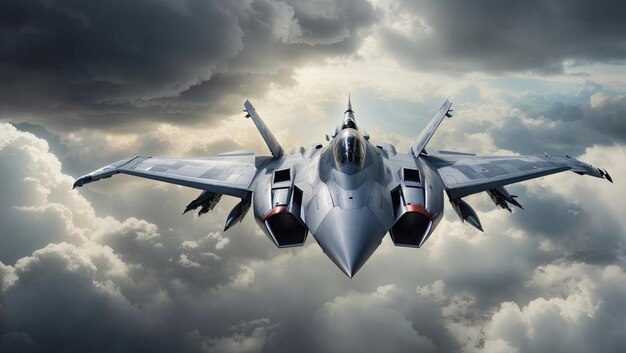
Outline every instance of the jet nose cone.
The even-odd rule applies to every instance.
[[[368,208],[364,207],[360,209],[341,209],[335,206],[324,219],[317,230],[313,235],[326,254],[348,277],[352,278],[363,265],[380,244],[386,232],[376,217]]]

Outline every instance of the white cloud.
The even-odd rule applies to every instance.
[[[394,285],[379,286],[373,293],[352,293],[334,298],[331,302],[326,302],[316,314],[314,330],[321,350],[327,352],[356,352],[361,351],[384,352],[405,352],[409,351],[436,352],[436,347],[430,339],[421,335],[412,327],[412,323],[406,317],[403,312],[406,296]]]
[[[192,331],[188,336],[188,340],[200,345],[200,351],[204,353],[245,353],[260,352],[267,344],[270,336],[273,332],[276,325],[273,325],[269,319],[263,318],[241,323],[230,327],[231,335],[219,337],[204,337],[196,330]]]
[[[621,334],[626,328],[623,318],[626,313],[623,303],[623,298],[626,293],[626,272],[618,266],[597,266],[578,263],[569,264],[552,264],[538,267],[534,270],[532,278],[527,282],[527,287],[546,296],[537,296],[524,305],[509,301],[501,302],[489,316],[482,314],[473,295],[453,292],[449,290],[441,280],[417,288],[417,292],[421,297],[438,305],[442,314],[444,326],[463,346],[464,352],[588,352],[598,348],[597,334],[603,331],[602,350],[606,352],[619,352],[623,346],[623,338]]]

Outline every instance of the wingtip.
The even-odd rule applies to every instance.
[[[90,175],[85,175],[76,179],[73,184],[72,189],[75,189],[93,181],[93,177]]]
[[[602,170],[604,171],[604,176],[609,182],[613,183],[613,179],[612,178],[606,169]]]

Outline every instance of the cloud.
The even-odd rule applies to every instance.
[[[527,352],[585,352],[598,348],[597,334],[603,331],[601,350],[608,352],[619,352],[623,344],[623,338],[620,333],[625,329],[623,317],[626,313],[619,298],[626,294],[624,279],[626,275],[622,269],[616,266],[598,267],[579,264],[572,265],[554,265],[538,268],[531,283],[535,285],[539,284],[557,292],[553,297],[535,299],[523,306],[512,303],[503,303],[485,327],[486,342],[503,341],[520,351]]]
[[[493,128],[491,132],[498,146],[518,151],[522,153],[537,153],[537,146],[542,146],[548,153],[575,154],[582,153],[584,149],[594,144],[603,145],[609,145],[616,143],[625,144],[626,124],[622,118],[626,113],[626,95],[620,95],[601,88],[597,88],[572,102],[568,102],[565,97],[560,96],[544,95],[528,92],[514,101],[514,105],[518,106],[520,110],[505,118],[505,123],[500,126]]]
[[[432,70],[461,73],[478,71],[493,73],[529,71],[544,73],[563,73],[567,67],[600,62],[623,62],[626,56],[623,46],[624,38],[618,34],[624,31],[624,23],[617,14],[623,11],[623,5],[612,1],[597,3],[563,1],[546,3],[542,1],[518,1],[505,3],[486,1],[469,3],[464,1],[449,0],[436,2],[420,1],[379,1],[375,2],[384,19],[377,33],[382,50],[388,50],[391,55],[410,68],[425,71]]]
[[[189,334],[188,339],[197,343],[200,347],[200,351],[204,353],[210,353],[214,352],[219,353],[236,353],[259,352],[263,350],[267,343],[276,326],[271,324],[271,321],[266,318],[241,323],[233,326],[228,330],[232,332],[231,335],[219,337],[202,337],[198,331],[194,331]]]
[[[350,55],[359,45],[366,30],[374,23],[374,13],[368,2],[360,0],[324,3],[314,7],[299,1],[290,2],[261,0],[239,2],[186,0],[181,2],[140,0],[132,2],[118,1],[103,3],[92,1],[75,2],[65,1],[50,3],[38,0],[2,2],[0,19],[4,24],[0,36],[0,73],[4,79],[0,85],[0,102],[5,119],[36,121],[37,117],[45,117],[47,126],[60,130],[75,130],[77,126],[103,129],[134,126],[147,121],[177,121],[181,123],[192,123],[209,116],[216,120],[241,109],[240,96],[263,96],[270,85],[290,83],[290,73],[296,65],[341,55]],[[232,104],[232,96],[238,97],[237,104]]]
[[[122,295],[118,282],[125,280],[125,267],[110,249],[99,247],[78,248],[66,243],[49,245],[18,261],[13,270],[17,279],[5,292],[3,300],[3,313],[6,331],[26,332],[36,347],[44,351],[66,351],[77,348],[87,350],[89,346],[104,350],[115,345],[108,337],[116,337],[122,341],[130,342],[135,338],[142,336],[152,323]],[[30,320],[27,312],[34,313],[41,320]]]
[[[250,216],[230,232],[221,232],[224,218],[236,201],[225,197],[213,212],[201,217],[179,214],[198,191],[120,175],[73,192],[65,164],[81,173],[139,149],[161,154],[194,154],[213,153],[252,141],[239,120],[211,129],[203,130],[165,124],[146,134],[82,131],[60,135],[58,142],[69,147],[57,161],[43,140],[0,124],[0,165],[3,178],[0,216],[12,223],[12,232],[1,232],[3,245],[22,238],[28,246],[8,252],[0,266],[3,349],[10,351],[63,351],[72,342],[84,348],[89,342],[73,337],[81,334],[90,339],[97,331],[108,334],[102,350],[198,351],[335,351],[384,345],[386,350],[405,348],[444,351],[473,351],[540,350],[546,337],[528,335],[532,327],[541,327],[533,315],[562,324],[557,337],[580,334],[592,340],[612,323],[626,316],[615,308],[612,316],[584,318],[599,302],[615,303],[624,293],[599,277],[620,280],[623,275],[623,225],[620,199],[624,193],[620,184],[564,173],[514,187],[527,210],[511,213],[496,208],[484,195],[467,200],[477,209],[487,232],[481,233],[461,223],[450,208],[435,234],[422,249],[396,248],[387,237],[356,278],[348,281],[327,258],[312,239],[302,248],[276,249],[258,229]],[[497,107],[487,89],[481,88],[480,99],[488,99],[475,106],[459,105],[456,117],[445,123],[435,147],[466,149],[470,146],[483,153],[508,153],[491,128],[508,122],[500,117],[522,109],[506,105]],[[305,93],[304,84],[281,99],[291,100],[283,121],[296,120],[277,131],[295,142],[291,127],[316,122],[314,117],[334,109],[328,93],[318,92],[300,116],[296,97]],[[581,158],[619,175],[626,147],[601,144],[580,152]],[[219,133],[226,126],[235,126],[241,133],[232,141]],[[384,137],[407,144],[412,140],[405,134],[386,133]],[[498,332],[500,314],[516,327]],[[271,94],[273,103],[289,89],[279,88]],[[63,317],[65,321],[55,327],[48,317]],[[3,315],[7,302],[17,308],[9,315]],[[21,297],[30,298],[36,310],[29,310]],[[530,113],[521,114],[525,124],[533,124]],[[586,325],[583,329],[570,324],[571,317]],[[607,287],[597,293],[583,288]],[[574,316],[564,313],[571,305]],[[318,76],[322,82],[332,74]],[[395,103],[391,89],[389,105]],[[407,101],[406,110],[416,107]]]
[[[443,324],[463,346],[462,350],[466,352],[585,352],[598,348],[597,335],[603,332],[602,350],[608,352],[620,352],[623,341],[620,332],[624,331],[624,309],[620,297],[625,294],[626,288],[623,284],[624,270],[617,266],[596,266],[579,263],[553,264],[537,267],[526,284],[527,290],[537,291],[543,294],[522,304],[512,301],[505,301],[496,306],[492,314],[484,315],[485,311],[479,310],[476,305],[476,296],[469,293],[456,293],[448,289],[442,280],[417,288],[418,295],[439,307],[441,311]]]
[[[431,340],[415,331],[410,321],[406,319],[401,308],[406,300],[394,285],[379,286],[374,293],[356,293],[335,298],[332,302],[326,303],[316,314],[316,324],[315,333],[318,338],[319,350],[331,352],[381,351],[396,352],[418,351],[423,352],[433,352],[437,349]],[[368,335],[362,335],[365,331]]]
[[[30,134],[17,131],[12,125],[0,124],[0,157],[2,174],[10,178],[11,182],[3,183],[2,216],[7,227],[2,233],[2,257],[0,261],[2,312],[2,351],[65,351],[76,349],[109,351],[120,347],[154,351],[158,348],[166,350],[181,343],[190,328],[171,341],[162,335],[170,324],[162,325],[155,316],[167,314],[167,306],[178,287],[194,286],[198,278],[205,280],[201,287],[216,286],[220,282],[210,272],[220,271],[219,258],[206,249],[216,250],[217,236],[207,237],[195,248],[173,246],[163,238],[154,224],[132,217],[119,221],[111,217],[98,217],[90,204],[71,187],[73,178],[61,173],[59,161],[48,152],[46,143]],[[231,280],[226,271],[219,276],[226,284]],[[192,260],[202,264],[202,268],[188,267]],[[169,261],[174,257],[189,260],[182,263]]]

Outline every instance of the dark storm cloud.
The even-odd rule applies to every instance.
[[[131,101],[121,102],[80,103],[49,107],[38,107],[36,103],[31,105],[31,113],[36,114],[28,119],[58,130],[98,129],[116,132],[127,132],[131,130],[144,130],[152,126],[145,123],[169,123],[177,125],[207,125],[214,121],[222,119],[229,115],[242,111],[244,98],[257,96],[272,84],[280,86],[293,84],[290,70],[282,70],[274,74],[238,73],[240,74],[220,73],[214,74],[211,79],[192,85],[173,97],[166,97],[147,99],[135,99]],[[20,114],[16,115],[15,120],[20,120]],[[5,106],[12,106],[8,101]]]
[[[538,195],[522,190],[520,201],[526,209],[514,212],[510,220],[512,225],[525,229],[531,237],[550,242],[552,247],[569,260],[594,264],[618,264],[625,265],[624,260],[626,256],[626,243],[619,223],[609,214],[601,213],[591,217],[586,206],[590,203],[581,206],[573,203],[566,198],[560,197],[545,191],[546,195]]]
[[[312,6],[306,2],[284,2],[260,0],[242,2],[189,0],[185,1],[60,1],[50,2],[37,0],[15,1],[10,0],[0,3],[0,96],[3,118],[13,120],[48,119],[48,125],[61,129],[75,129],[80,126],[102,127],[148,120],[194,120],[202,116],[208,106],[219,105],[211,110],[216,114],[232,112],[232,108],[221,110],[230,94],[240,98],[261,95],[271,82],[284,83],[295,65],[337,55],[350,55],[359,45],[365,30],[374,22],[374,11],[367,1],[351,0],[337,3],[327,2]]]
[[[585,149],[595,144],[601,145],[622,144],[626,143],[626,95],[607,96],[603,91],[599,91],[585,102],[562,102],[558,98],[531,93],[525,95],[513,102],[514,106],[518,107],[528,121],[524,121],[522,116],[513,115],[505,118],[505,122],[499,126],[488,130],[498,147],[526,154],[547,153],[578,155],[583,153]]]
[[[440,70],[462,72],[480,71],[486,72],[529,71],[556,73],[564,71],[564,61],[568,60],[577,65],[599,62],[622,62],[626,57],[626,23],[622,20],[626,9],[624,3],[610,0],[598,1],[543,1],[539,0],[493,1],[472,1],[447,0],[443,1],[405,1],[388,15],[393,22],[394,17],[408,13],[413,19],[415,29],[406,34],[386,28],[380,30],[383,45],[402,62],[419,70]]]

